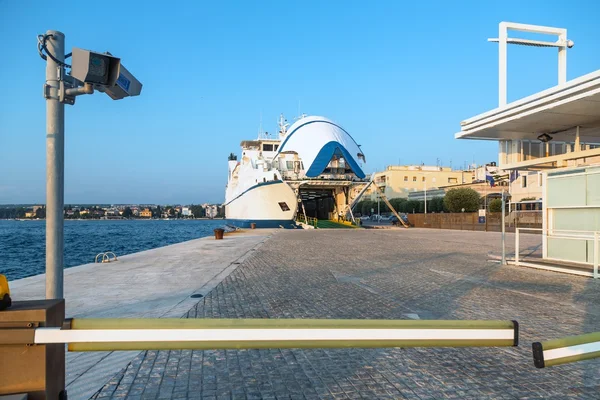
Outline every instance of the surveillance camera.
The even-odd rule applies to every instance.
[[[71,76],[84,83],[88,83],[103,86],[111,86],[115,84],[119,76],[120,66],[120,59],[108,54],[103,54],[73,47],[72,52],[72,59]]]
[[[574,42],[572,40],[568,40],[567,42],[567,46],[568,48],[572,48],[574,46]]]

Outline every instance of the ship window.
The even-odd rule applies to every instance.
[[[280,202],[278,203],[280,207],[282,210],[283,211],[289,211],[290,209],[287,204],[286,202]]]
[[[263,144],[263,151],[273,151],[273,144]]]
[[[286,166],[287,170],[293,170],[293,161],[286,161]]]
[[[274,144],[274,151],[277,151],[279,147],[280,146],[276,144],[275,146]]]

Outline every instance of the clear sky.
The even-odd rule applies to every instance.
[[[0,111],[0,203],[43,203],[45,199],[45,102],[42,96],[45,67],[36,50],[36,35],[51,29],[65,32],[67,52],[74,46],[97,51],[111,51],[143,84],[142,96],[116,101],[101,93],[79,97],[75,106],[66,106],[65,202],[72,203],[194,203],[223,201],[229,152],[239,153],[239,141],[256,137],[262,113],[264,130],[275,133],[280,112],[291,121],[300,112],[329,117],[344,126],[365,150],[368,173],[392,164],[422,163],[461,166],[466,162],[484,163],[497,160],[497,143],[454,140],[460,121],[497,106],[497,45],[486,40],[497,35],[500,20],[564,27],[576,46],[568,52],[568,79],[600,69],[600,1],[578,1],[372,1],[137,1],[109,2],[0,0],[0,30],[3,58],[0,67],[3,90]],[[509,102],[557,84],[556,50],[510,46],[509,51]]]

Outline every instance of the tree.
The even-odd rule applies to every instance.
[[[122,213],[123,218],[131,218],[133,215],[133,213],[130,207],[125,207],[124,211],[123,209],[123,215]]]
[[[474,190],[470,188],[455,188],[457,189],[452,189],[447,192],[444,198],[444,205],[448,210],[449,212],[458,213],[464,209],[465,212],[474,212],[479,209],[480,201],[480,195]]]
[[[201,205],[192,205],[191,204],[190,209],[195,219],[196,218],[201,218],[205,216],[206,215],[205,210]]]
[[[36,218],[43,219],[45,219],[46,215],[46,212],[45,207],[41,207],[36,210]]]
[[[75,210],[73,214],[73,218],[75,219],[79,219],[80,217],[80,212],[79,210]]]
[[[437,213],[445,211],[444,208],[443,197],[436,197],[429,200],[428,199],[427,206],[428,212],[437,212]]]
[[[371,215],[371,209],[374,208],[373,205],[374,201],[373,203],[371,200],[365,200],[361,202],[361,207],[360,209],[361,215]]]
[[[502,200],[500,199],[494,199],[490,201],[489,206],[489,211],[492,212],[501,212],[502,210]]]

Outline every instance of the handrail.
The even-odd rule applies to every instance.
[[[111,251],[100,253],[96,255],[94,263],[98,263],[98,258],[101,257],[101,263],[108,263],[114,261],[118,261],[118,259],[115,253]],[[110,256],[112,253],[113,258],[111,260]]]
[[[594,279],[599,278],[600,250],[600,231],[565,230],[530,228],[523,228],[517,227],[515,230],[515,259],[514,264],[519,267],[520,263],[520,257],[519,253],[520,249],[520,237],[521,231],[542,231],[544,238],[544,242],[547,238],[558,239],[585,240],[587,241],[593,240],[593,258],[592,262],[578,262],[582,264],[593,265],[593,271],[591,275]],[[553,260],[557,260],[550,258],[546,256],[546,259]],[[561,260],[565,262],[569,260]],[[544,250],[544,256],[546,253]]]

